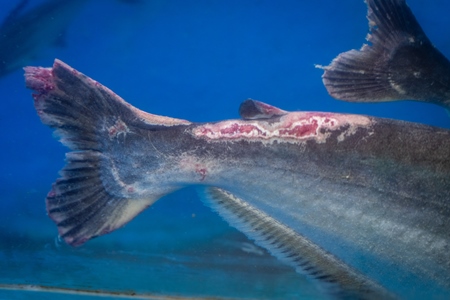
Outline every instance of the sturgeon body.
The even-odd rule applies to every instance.
[[[135,108],[106,88],[59,61],[55,61],[53,68],[26,67],[26,84],[34,91],[35,106],[42,122],[54,128],[61,142],[73,150],[66,155],[67,164],[46,199],[48,215],[57,223],[60,236],[69,244],[77,246],[92,238],[119,228],[164,195],[189,185],[203,186],[208,203],[225,216],[228,221],[297,269],[333,288],[335,294],[372,296],[387,295],[385,288],[399,294],[398,285],[415,286],[430,291],[450,289],[450,131],[414,123],[356,115],[315,112],[288,112],[260,102],[248,100],[241,106],[241,119],[199,124],[177,119],[149,114]],[[276,231],[267,231],[270,224],[281,224]],[[262,220],[269,220],[265,226],[255,226]]]

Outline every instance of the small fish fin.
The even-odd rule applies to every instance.
[[[288,112],[268,104],[252,99],[248,99],[241,103],[239,110],[239,113],[242,119],[246,120],[263,119],[268,119],[277,116],[282,116]]]
[[[6,26],[7,25],[15,21],[23,11],[26,6],[28,5],[29,1],[30,0],[21,0],[11,11],[7,16],[2,23],[0,27]]]
[[[330,295],[338,298],[353,299],[389,299],[394,298],[386,290],[369,279],[360,274],[338,259],[309,240],[273,218],[232,194],[222,189],[214,187],[206,187],[201,192],[202,198],[205,203],[220,215],[231,225],[244,233],[258,245],[266,249],[273,255],[285,263],[295,268],[298,273],[304,274],[316,282]]]
[[[127,103],[110,90],[56,59],[53,68],[25,67],[25,78],[27,87],[37,92],[33,95],[37,112],[43,123],[55,129],[56,135],[60,137],[61,142],[73,150],[66,155],[67,164],[60,172],[61,178],[55,182],[46,199],[48,216],[57,224],[59,233],[68,244],[75,246],[81,245],[91,238],[108,233],[122,226],[147,207],[164,195],[178,189],[165,182],[161,184],[162,179],[152,178],[150,183],[146,182],[148,175],[144,175],[136,165],[147,163],[140,160],[141,155],[130,152],[130,148],[143,147],[139,142],[145,139],[141,136],[151,128],[156,135],[176,124],[185,124],[190,122],[145,113]],[[150,162],[157,173],[159,167],[164,167],[164,160],[161,153],[153,153],[147,148],[147,155],[155,160]]]
[[[336,57],[328,67],[316,66],[325,70],[322,78],[325,86],[331,96],[342,100],[358,102],[375,102],[401,100],[411,100],[426,101],[448,107],[450,103],[450,62],[432,45],[404,0],[367,0],[369,25],[371,32],[367,38],[371,45],[364,45],[359,51],[353,50],[343,53]]]

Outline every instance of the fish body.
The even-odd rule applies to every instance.
[[[205,200],[230,222],[277,256],[325,286],[332,285],[333,295],[349,295],[358,298],[380,298],[390,294],[408,297],[436,293],[449,294],[450,284],[450,131],[415,123],[356,115],[318,112],[288,112],[254,100],[245,101],[240,110],[242,118],[211,123],[198,123],[150,114],[133,107],[105,87],[56,59],[52,68],[26,67],[26,85],[34,91],[35,107],[43,123],[55,129],[62,142],[72,150],[66,157],[67,164],[46,198],[47,212],[57,225],[60,236],[69,244],[77,246],[94,237],[108,233],[122,226],[164,195],[187,186],[195,185],[204,190]],[[273,231],[267,231],[271,224],[282,224]],[[305,261],[292,259],[295,255],[303,257]],[[268,226],[256,226],[266,219]]]
[[[42,49],[50,45],[60,43],[64,32],[87,0],[49,0],[41,4],[26,11],[24,11],[28,2],[27,0],[21,0],[15,8],[4,21],[0,28],[0,77],[8,74],[18,69],[23,67],[39,55]]]

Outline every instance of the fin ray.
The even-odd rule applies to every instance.
[[[100,158],[99,154],[93,151],[84,151],[86,152],[68,153],[66,158],[67,162],[67,166],[61,171],[62,177],[53,184],[53,187],[46,200],[48,214],[54,220],[58,227],[59,234],[68,243],[75,246],[81,245],[89,239],[109,232],[122,226],[131,219],[138,213],[154,202],[154,199],[128,199],[110,195],[106,190],[101,180],[100,169],[86,168],[74,168],[71,161],[72,155],[75,154],[75,164],[80,164],[80,155],[86,156],[88,161],[92,162],[94,157]],[[70,183],[76,178],[76,184]]]
[[[360,299],[388,299],[394,297],[385,289],[351,268],[338,259],[307,239],[268,215],[254,207],[232,194],[222,189],[214,187],[206,187],[202,192],[204,202],[222,216],[225,220],[252,239],[259,245],[269,250],[272,254],[285,263],[293,267],[299,272],[320,283],[330,295],[341,297],[354,297]]]

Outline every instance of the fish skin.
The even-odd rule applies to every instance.
[[[413,298],[433,293],[450,295],[450,131],[416,123],[358,115],[312,112],[294,112],[264,116],[264,110],[241,111],[241,115],[252,118],[208,123],[197,123],[149,114],[134,108],[108,89],[56,59],[52,68],[26,67],[25,72],[26,85],[34,91],[35,107],[43,123],[53,128],[63,144],[73,150],[66,155],[67,163],[46,199],[48,215],[57,223],[59,233],[68,244],[79,246],[94,237],[108,233],[120,227],[164,195],[189,185],[200,185],[220,188],[281,223],[388,290],[402,297]],[[275,108],[267,111],[285,112]]]
[[[323,82],[329,94],[336,99],[353,102],[378,102],[404,100],[422,101],[439,105],[450,110],[450,62],[431,42],[419,24],[405,0],[366,0],[368,7],[369,33],[366,39],[371,44],[364,44],[360,50],[352,50],[339,54],[328,67],[316,66],[324,69]]]
[[[0,28],[0,77],[7,75],[12,72],[25,66],[33,59],[37,57],[43,49],[49,46],[61,41],[61,36],[77,14],[88,0],[49,0],[24,12],[26,6],[28,1],[22,0],[4,21]]]

